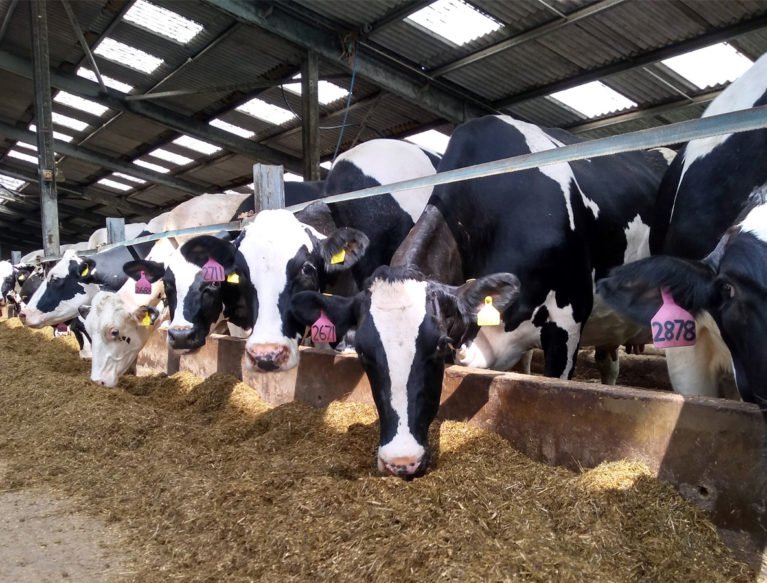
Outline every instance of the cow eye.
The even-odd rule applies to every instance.
[[[114,339],[118,338],[120,334],[119,329],[117,328],[111,328],[109,332],[109,335]]]
[[[726,301],[730,299],[734,296],[735,292],[735,288],[727,281],[723,281],[719,283],[719,292],[721,299]]]
[[[216,281],[211,281],[213,282],[209,282],[207,287],[210,289],[215,289],[219,287],[220,287],[220,282]]]
[[[310,263],[304,263],[301,270],[303,275],[310,277],[312,277],[316,274],[316,270],[315,266]]]

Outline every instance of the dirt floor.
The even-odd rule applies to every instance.
[[[14,320],[0,322],[0,349],[4,363],[0,379],[0,582],[77,581],[131,582],[360,581],[637,581],[755,582],[755,574],[734,558],[703,513],[637,463],[606,464],[579,474],[533,462],[496,435],[452,421],[434,425],[430,437],[439,459],[427,476],[409,482],[376,474],[374,456],[379,435],[375,411],[360,404],[337,403],[320,410],[298,402],[271,409],[249,387],[224,374],[201,380],[186,373],[124,378],[116,389],[106,389],[88,381],[88,364],[80,361],[72,338],[52,338],[49,330],[31,331]]]

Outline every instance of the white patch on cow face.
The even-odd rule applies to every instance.
[[[742,231],[751,233],[760,240],[767,242],[767,204],[763,204],[751,210],[741,224],[741,229]]]
[[[592,213],[594,218],[598,218],[599,208],[597,204],[586,196],[578,184],[570,166],[564,163],[541,166],[536,170],[558,183],[564,196],[571,230],[575,230],[575,223],[570,191],[571,185],[574,182],[584,204]],[[544,151],[564,146],[563,143],[548,135],[539,127],[513,118],[502,114],[499,118],[514,127],[523,134],[530,153]]]
[[[93,297],[92,307],[85,320],[85,328],[91,337],[92,363],[91,380],[109,387],[115,386],[121,375],[126,373],[134,363],[140,350],[145,344],[154,327],[142,325],[131,310],[126,309],[125,303],[116,293],[100,291]]]
[[[52,280],[70,278],[69,271],[70,260],[75,260],[79,265],[82,261],[73,250],[68,250],[48,273],[42,283],[30,298],[28,303],[22,310],[25,325],[34,328],[39,328],[49,325],[55,325],[75,318],[78,314],[79,307],[88,303],[99,290],[98,284],[92,283],[88,284],[82,283],[78,284],[85,290],[70,298],[61,300],[54,308],[45,312],[41,311],[39,307],[39,302],[47,290]]]
[[[252,331],[246,342],[246,349],[254,350],[260,345],[279,345],[287,348],[289,352],[287,360],[280,365],[280,370],[287,370],[297,365],[299,356],[298,337],[288,338],[283,334],[283,317],[279,309],[279,298],[287,286],[287,268],[289,261],[297,255],[302,246],[311,251],[314,244],[307,232],[307,228],[318,240],[326,239],[323,235],[297,220],[291,212],[283,210],[266,210],[259,213],[252,222],[246,227],[244,236],[240,243],[239,250],[246,260],[258,303],[258,311]]]
[[[384,185],[414,178],[434,175],[436,171],[430,159],[417,145],[397,140],[378,139],[365,142],[338,156],[335,163],[342,160],[346,160],[352,163],[366,175],[376,180],[379,184]],[[396,192],[391,195],[402,209],[411,216],[414,223],[418,220],[434,188],[430,186]]]
[[[391,282],[376,279],[370,287],[371,296],[370,315],[377,331],[387,359],[391,391],[391,406],[398,416],[398,423],[395,435],[390,441],[379,448],[379,470],[384,471],[382,462],[404,457],[421,460],[425,452],[424,447],[419,444],[409,430],[407,383],[416,353],[416,342],[419,330],[426,314],[426,282],[411,280]]]
[[[627,244],[624,254],[623,264],[647,257],[650,255],[649,243],[650,227],[643,223],[640,216],[636,215],[632,221],[624,228]]]
[[[186,260],[181,253],[179,248],[171,254],[167,262],[167,269],[171,270],[175,280],[176,304],[173,318],[169,327],[173,328],[186,329],[192,328],[194,324],[186,319],[184,312],[184,305],[197,276],[202,270],[200,267]]]

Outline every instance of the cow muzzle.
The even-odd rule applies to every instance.
[[[200,343],[193,327],[186,327],[170,326],[167,332],[168,344],[172,349],[186,353],[197,349],[201,347],[203,343]]]
[[[41,328],[44,324],[44,320],[42,312],[38,310],[32,310],[25,307],[19,314],[19,318],[22,323],[26,326],[33,328]]]
[[[272,372],[288,369],[288,362],[290,358],[290,352],[289,347],[281,344],[256,344],[245,346],[245,354],[246,366],[250,369],[257,372]]]
[[[430,456],[427,450],[424,454],[419,457],[415,456],[401,456],[384,459],[379,453],[378,460],[378,470],[383,474],[390,474],[408,480],[424,475],[428,469]]]

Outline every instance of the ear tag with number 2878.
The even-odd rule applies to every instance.
[[[653,345],[658,348],[666,348],[686,346],[693,346],[696,342],[696,336],[695,319],[691,314],[675,303],[671,294],[667,288],[662,288],[661,293],[663,304],[651,321],[653,340]]]
[[[151,294],[151,284],[148,280],[144,271],[140,271],[140,278],[136,281],[135,286],[135,293],[138,294],[147,295]]]

